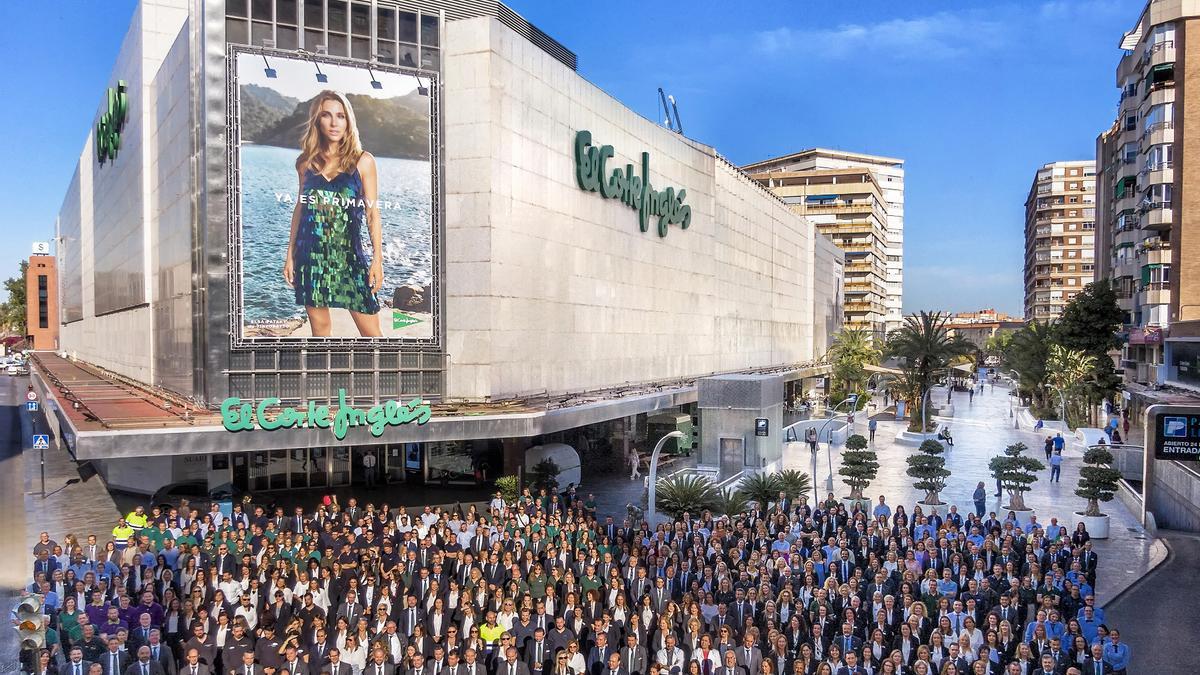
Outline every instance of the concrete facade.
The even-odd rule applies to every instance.
[[[1050,321],[1058,317],[1068,302],[1092,280],[1094,273],[1095,190],[1096,174],[1094,161],[1053,161],[1040,167],[1036,173],[1025,203],[1024,310],[1026,320]]]
[[[810,360],[824,351],[815,347],[814,307],[831,304],[830,286],[817,287],[816,277],[829,277],[830,267],[817,269],[816,229],[710,149],[642,118],[495,19],[477,18],[447,23],[445,46],[446,92],[447,320],[450,359],[448,395],[469,398],[591,388]],[[639,230],[637,213],[620,202],[580,189],[575,180],[574,138],[577,131],[590,130],[596,145],[613,145],[616,154],[609,166],[640,163],[640,152],[649,152],[652,184],[686,189],[693,216],[688,230],[672,226],[665,237]],[[836,262],[825,248],[822,261]]]

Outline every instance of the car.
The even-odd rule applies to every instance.
[[[7,366],[6,371],[5,371],[8,376],[24,376],[29,374],[29,370],[26,366],[17,364]]]

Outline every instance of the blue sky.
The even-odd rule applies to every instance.
[[[1118,97],[1114,79],[1120,33],[1131,27],[1143,5],[1135,0],[985,2],[938,0],[912,3],[815,1],[579,3],[556,0],[507,0],[517,11],[578,54],[580,73],[640,113],[657,118],[657,86],[676,96],[687,135],[712,145],[737,164],[819,145],[906,159],[905,310],[936,309],[966,310],[989,306],[1016,313],[1021,312],[1023,203],[1036,167],[1051,160],[1093,158],[1095,136],[1112,122]],[[35,93],[0,110],[15,160],[0,167],[7,216],[0,224],[0,276],[10,276],[31,241],[53,237],[53,222],[134,7],[134,0],[57,0],[51,3],[0,2],[0,25],[28,27],[4,35],[8,53],[27,57],[4,72],[8,90]]]

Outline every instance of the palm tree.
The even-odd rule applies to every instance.
[[[1018,389],[1029,396],[1035,409],[1040,410],[1046,408],[1047,396],[1047,366],[1050,346],[1054,343],[1052,326],[1048,323],[1034,321],[1014,333],[1003,354],[1004,364],[1018,374]]]
[[[684,473],[659,480],[656,490],[657,508],[678,520],[685,511],[693,516],[716,505],[720,495],[711,479],[696,474]]]
[[[960,335],[952,333],[948,327],[949,315],[922,311],[918,314],[906,316],[904,324],[890,334],[887,346],[887,355],[904,360],[902,368],[910,382],[916,389],[917,398],[909,402],[911,410],[916,413],[916,403],[921,405],[923,417],[926,394],[932,387],[938,372],[950,366],[956,359],[974,353],[975,346]],[[916,414],[912,419],[919,425]]]
[[[1049,348],[1049,358],[1047,364],[1048,375],[1047,380],[1048,384],[1062,395],[1065,401],[1070,401],[1079,390],[1091,377],[1095,369],[1096,357],[1079,350],[1073,350],[1054,343]],[[1064,409],[1064,416],[1068,410]]]
[[[870,333],[862,329],[845,329],[838,333],[827,354],[827,359],[833,363],[833,374],[836,385],[844,394],[858,391],[866,378],[865,365],[878,363],[882,355],[881,351],[875,344]]]

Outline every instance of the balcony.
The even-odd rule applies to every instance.
[[[1143,149],[1150,146],[1160,144],[1174,142],[1174,128],[1173,121],[1163,121],[1152,124],[1143,131],[1141,138],[1141,144]]]
[[[1113,246],[1118,246],[1123,244],[1134,245],[1139,243],[1143,236],[1141,232],[1133,228],[1127,228],[1129,229],[1117,230],[1114,234]]]
[[[1161,65],[1169,63],[1173,64],[1176,60],[1176,50],[1174,40],[1164,40],[1153,44],[1147,47],[1143,54],[1141,67]]]
[[[1140,210],[1142,211],[1141,225],[1142,229],[1152,231],[1163,231],[1170,230],[1173,220],[1173,212],[1170,203],[1153,202],[1143,205]]]
[[[1140,171],[1138,175],[1138,184],[1143,185],[1173,184],[1173,162],[1166,161],[1147,166]]]
[[[867,243],[853,242],[849,243],[835,242],[842,251],[849,253],[867,253],[873,251],[875,247],[872,243],[866,242]]]
[[[1170,300],[1170,294],[1169,283],[1165,282],[1150,282],[1142,286],[1137,295],[1137,304],[1143,307],[1149,305],[1162,305],[1169,304]]]

